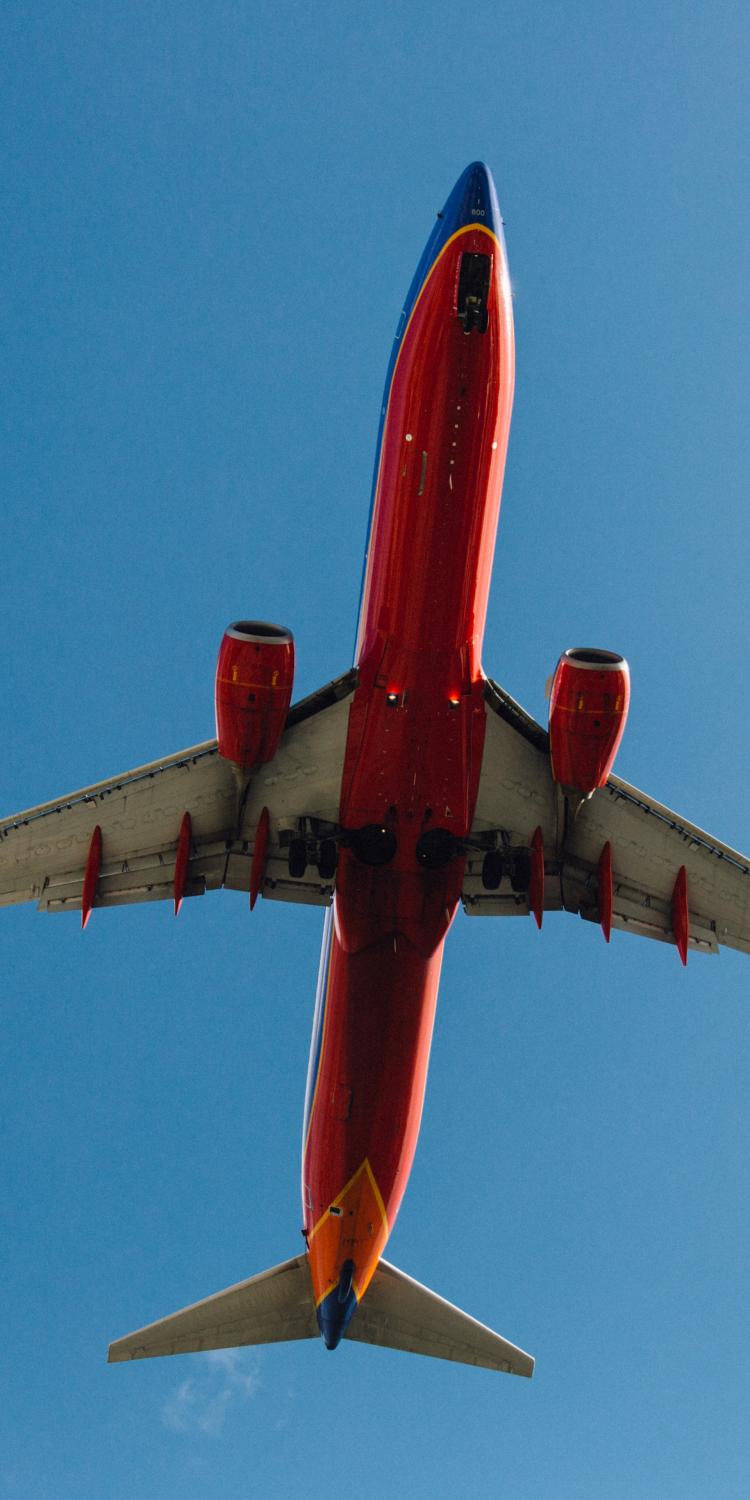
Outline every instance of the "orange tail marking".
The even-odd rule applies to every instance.
[[[366,1158],[346,1185],[316,1223],[309,1237],[310,1266],[314,1297],[316,1305],[338,1284],[340,1269],[344,1260],[350,1259],[355,1262],[354,1287],[358,1298],[362,1297],[373,1275],[389,1235],[389,1228],[384,1204],[369,1162]]]

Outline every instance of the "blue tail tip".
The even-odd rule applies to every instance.
[[[345,1261],[341,1269],[338,1284],[322,1301],[317,1308],[318,1324],[326,1346],[330,1350],[336,1349],[341,1340],[357,1306],[357,1297],[353,1287],[354,1261]]]

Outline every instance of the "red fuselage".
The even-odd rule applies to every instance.
[[[460,178],[420,264],[392,361],[386,392],[356,655],[358,682],[350,713],[340,806],[342,828],[370,831],[341,850],[332,920],[326,927],[308,1091],[302,1177],[304,1215],[314,1296],[319,1312],[333,1293],[352,1310],[367,1288],[396,1217],[412,1164],[421,1116],[444,940],[460,898],[464,866],[461,843],[471,828],[482,757],[485,721],[481,651],[513,392],[514,366],[511,294],[499,212],[488,172],[477,163]]]

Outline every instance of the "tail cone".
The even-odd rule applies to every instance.
[[[317,1308],[317,1315],[319,1327],[327,1348],[332,1350],[337,1347],[351,1319],[357,1305],[357,1297],[353,1287],[353,1279],[355,1268],[353,1260],[347,1260],[342,1265],[337,1287],[324,1298]]]

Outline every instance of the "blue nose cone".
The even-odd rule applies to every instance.
[[[442,211],[442,216],[450,233],[471,223],[478,223],[491,230],[500,239],[502,235],[502,220],[492,176],[487,166],[481,162],[474,162],[469,165],[458,179]]]

